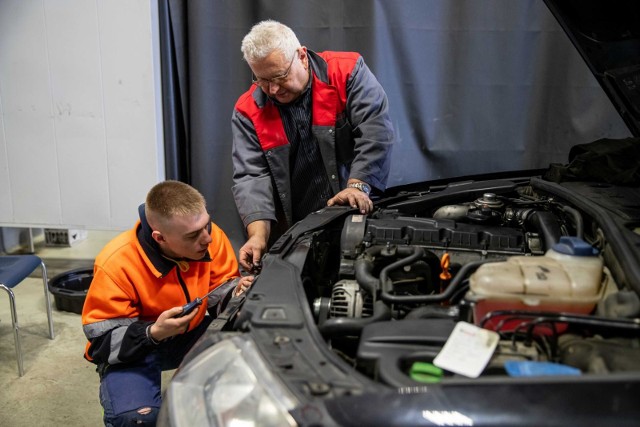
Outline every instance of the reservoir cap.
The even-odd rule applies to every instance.
[[[598,250],[580,238],[573,236],[561,236],[560,241],[552,246],[552,249],[557,252],[562,254],[578,256],[594,256],[598,255]]]

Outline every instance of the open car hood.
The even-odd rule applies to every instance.
[[[545,0],[545,2],[583,58],[599,83],[608,96],[634,136],[640,136],[640,25],[640,2],[632,0],[624,0],[612,2],[601,0]]]

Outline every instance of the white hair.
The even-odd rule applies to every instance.
[[[292,57],[294,53],[301,45],[295,33],[287,26],[279,22],[272,20],[264,20],[253,26],[249,33],[244,37],[241,45],[241,49],[245,61],[252,63],[264,59],[275,50],[279,50],[288,58]]]

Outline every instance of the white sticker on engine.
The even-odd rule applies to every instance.
[[[433,363],[442,369],[472,378],[477,378],[483,371],[492,356],[499,341],[499,334],[493,331],[480,328],[472,324],[465,322],[458,322],[439,354],[435,358]]]

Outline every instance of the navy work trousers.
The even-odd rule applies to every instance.
[[[206,316],[201,324],[193,330],[161,343],[141,361],[133,363],[110,365],[102,372],[100,386],[100,401],[104,411],[104,421],[106,426],[113,427],[136,425],[145,426],[151,426],[155,425],[161,403],[161,371],[177,368],[183,358],[208,327],[212,320],[211,316]],[[144,408],[149,408],[144,411],[138,411]]]

